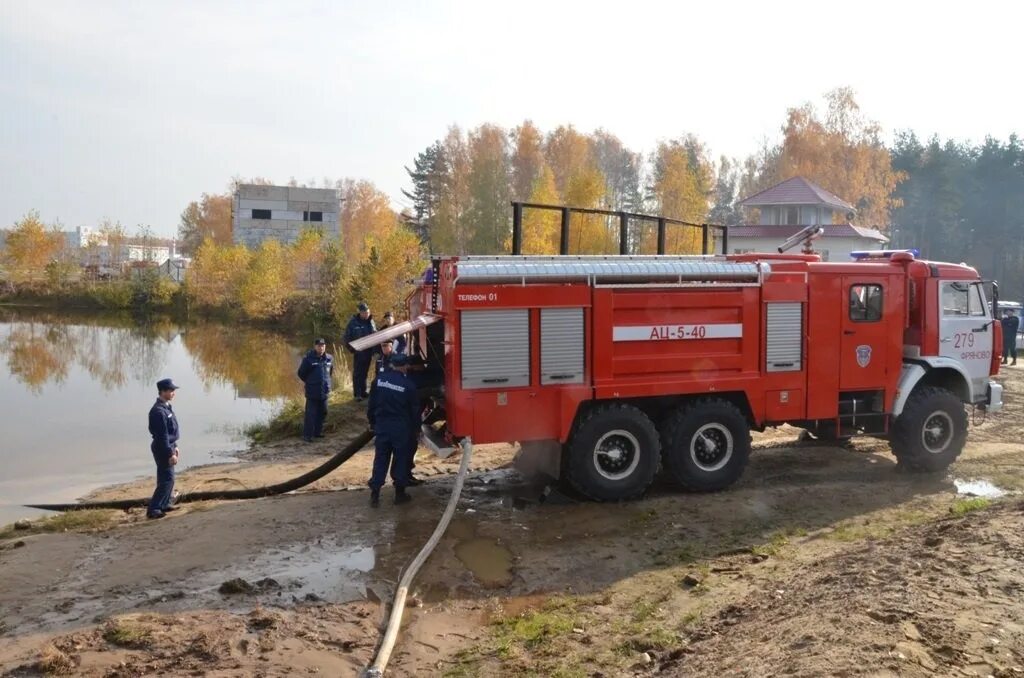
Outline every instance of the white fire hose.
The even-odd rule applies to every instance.
[[[470,438],[465,438],[461,444],[463,454],[453,490],[447,506],[433,533],[424,546],[405,569],[396,590],[391,612],[384,636],[373,662],[364,674],[369,678],[382,678],[397,638],[401,623],[408,591],[413,579],[432,552],[445,532],[453,516],[459,500],[472,453],[472,444]]]

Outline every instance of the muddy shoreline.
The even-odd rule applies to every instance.
[[[1017,492],[1024,490],[1024,408],[1016,395],[1024,386],[1024,370],[1005,372],[1007,411],[972,428],[966,452],[946,476],[900,474],[884,440],[858,440],[847,446],[795,445],[795,430],[761,433],[745,476],[732,490],[708,495],[682,494],[661,479],[643,501],[603,506],[550,495],[509,469],[510,446],[480,446],[456,520],[420,576],[391,667],[392,675],[679,675],[854,674],[870,669],[880,675],[1024,675],[1024,510]],[[369,508],[365,485],[372,453],[365,449],[333,474],[301,492],[262,500],[188,505],[162,521],[145,521],[140,512],[114,514],[96,526],[52,534],[19,533],[0,540],[0,675],[36,675],[45,670],[85,676],[356,674],[372,657],[387,600],[405,562],[425,540],[445,505],[457,464],[420,455],[417,473],[427,481],[408,506]],[[258,447],[237,463],[192,468],[179,478],[180,489],[253,486],[297,475],[325,460],[353,432],[343,430],[315,446],[289,441]],[[99,499],[144,496],[151,491],[149,478],[94,493]],[[994,499],[971,496],[989,491],[964,481],[984,481],[1008,493]]]

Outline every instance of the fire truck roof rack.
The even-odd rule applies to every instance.
[[[729,262],[707,257],[636,256],[596,257],[468,257],[457,261],[457,283],[507,283],[586,281],[594,284],[639,283],[677,284],[694,283],[759,283],[770,274],[770,265],[763,262]]]
[[[728,251],[728,227],[719,224],[695,223],[664,217],[629,212],[512,201],[513,209],[512,255],[522,255],[522,221],[524,209],[558,211],[561,215],[559,255],[568,255],[570,247],[570,223],[572,213],[595,215],[617,218],[619,222],[619,255],[628,255],[631,247],[629,228],[630,221],[655,222],[657,230],[657,253],[662,255],[666,253],[666,234],[668,226],[682,226],[701,229],[702,253],[711,255],[713,246],[712,231],[717,231],[723,254]]]

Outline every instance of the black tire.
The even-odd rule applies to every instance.
[[[663,446],[663,459],[672,478],[687,491],[706,492],[724,489],[739,479],[748,461],[751,448],[751,440],[748,422],[739,409],[731,403],[720,399],[703,399],[687,405],[672,415],[666,425]]]
[[[573,488],[590,499],[598,501],[619,501],[637,498],[647,490],[657,473],[660,456],[660,441],[654,425],[640,409],[626,404],[609,404],[595,407],[579,422],[567,446],[566,477]]]
[[[895,420],[890,435],[890,445],[900,465],[910,470],[929,472],[943,471],[960,455],[966,441],[968,420],[963,404],[957,396],[945,389],[937,387],[922,387],[912,393],[899,416]]]

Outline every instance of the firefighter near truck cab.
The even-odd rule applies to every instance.
[[[603,502],[641,497],[661,468],[685,491],[712,491],[726,488],[742,475],[751,451],[751,431],[788,423],[827,440],[863,435],[888,438],[899,464],[915,471],[942,471],[962,453],[969,427],[965,406],[996,412],[1002,407],[1002,386],[989,379],[999,368],[1000,324],[993,320],[978,272],[968,266],[922,261],[907,251],[865,252],[848,263],[826,262],[806,253],[685,256],[438,257],[409,303],[414,352],[437,367],[438,383],[422,387],[432,405],[423,429],[429,444],[441,454],[465,436],[475,444],[519,442],[523,451],[546,455],[550,467],[582,495]]]

